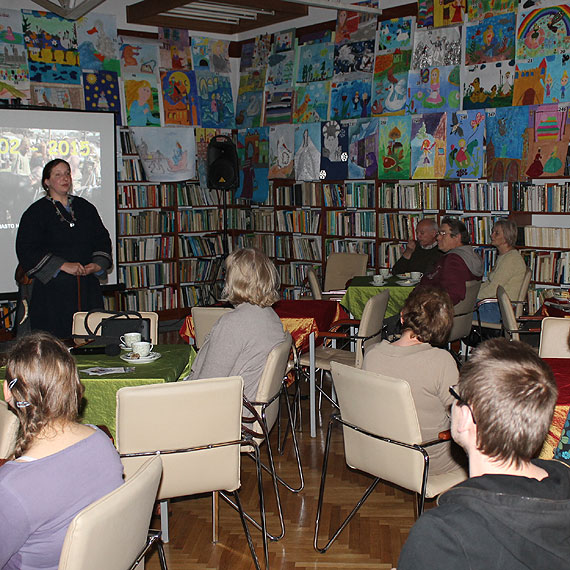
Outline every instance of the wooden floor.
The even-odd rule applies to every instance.
[[[357,515],[326,554],[318,554],[312,546],[326,429],[331,410],[330,406],[323,407],[322,420],[316,439],[310,438],[309,429],[308,400],[303,400],[302,431],[298,433],[305,479],[305,489],[296,495],[281,487],[281,495],[286,523],[286,535],[281,541],[269,543],[269,565],[274,570],[314,568],[361,569],[390,569],[396,566],[401,548],[414,521],[414,499],[410,493],[385,485],[379,485]],[[211,541],[211,494],[194,498],[182,498],[171,502],[170,541],[165,547],[169,570],[194,569],[251,569],[253,565],[238,513],[220,500],[219,542],[214,545]],[[329,473],[321,526],[322,534],[337,528],[372,480],[363,474],[349,470],[344,461],[341,430],[335,428],[333,438],[333,450],[329,462]],[[254,462],[245,456],[242,462],[242,484],[240,495],[246,511],[259,514]],[[296,469],[290,437],[283,456],[276,455],[277,468],[286,480],[296,481]],[[264,485],[270,531],[277,530],[278,521],[275,515],[275,503],[269,476]],[[156,551],[149,556],[146,565],[147,570],[158,570],[160,567]],[[252,528],[252,534],[263,568],[263,554],[259,532]],[[153,522],[153,527],[160,528],[157,517]],[[266,451],[262,447],[262,457],[266,457]],[[199,477],[199,473],[187,475]],[[275,440],[277,429],[272,434]]]

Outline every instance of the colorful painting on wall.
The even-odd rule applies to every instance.
[[[418,0],[418,5],[417,26],[423,28],[429,28],[433,26],[434,22],[434,0]]]
[[[484,111],[471,110],[473,111],[461,111],[449,113],[447,119],[447,135],[446,139],[447,169],[444,178],[479,178],[483,176],[484,170],[484,145],[485,115]]]
[[[127,113],[127,124],[130,126],[160,126],[160,112],[157,83],[154,75],[146,74],[127,74],[123,76],[126,109]]]
[[[189,180],[196,178],[195,158],[196,154],[196,147],[194,129],[166,128],[135,128],[131,130],[148,181],[163,182]]]
[[[291,29],[283,31],[274,34],[273,38],[273,53],[279,53],[289,51],[294,49],[295,29]]]
[[[422,69],[435,66],[461,65],[461,28],[457,26],[447,28],[425,29],[417,29],[414,35],[414,45],[411,64],[411,69]]]
[[[285,90],[278,89],[274,90],[267,90],[265,93],[264,118],[265,125],[291,123],[292,119],[294,92],[292,89]]]
[[[229,56],[229,41],[225,40],[220,40],[210,39],[209,45],[210,53],[210,71],[217,73],[223,73],[227,74],[231,73],[231,66]]]
[[[466,10],[466,0],[444,0],[442,1],[434,2],[434,27],[440,27],[463,23],[463,17]]]
[[[354,118],[368,117],[370,113],[371,89],[372,91],[371,77],[367,75],[361,74],[357,78],[343,81],[333,81],[331,84],[331,92],[330,115],[331,120],[342,120]]]
[[[431,179],[444,177],[446,168],[446,133],[447,117],[446,113],[428,113],[421,115],[412,116],[411,145],[411,179]]]
[[[30,98],[30,92],[29,73],[26,48],[22,31],[22,14],[16,10],[0,9],[0,49],[3,56],[0,60],[0,99],[19,99],[26,100]]]
[[[236,117],[235,115],[236,128],[252,128],[262,126],[263,97],[264,93],[261,89],[260,91],[249,91],[239,94],[236,103]]]
[[[176,28],[158,27],[160,64],[161,68],[177,70],[191,69],[191,58],[190,41],[188,31]]]
[[[173,70],[161,72],[161,84],[163,101],[164,125],[198,125],[200,117],[199,99],[194,71]]]
[[[227,76],[204,71],[195,71],[200,102],[201,120],[201,126],[209,128],[233,128],[235,124],[233,101],[230,80]]]
[[[292,49],[288,51],[281,51],[270,55],[268,61],[266,77],[266,84],[277,86],[292,86],[295,60],[295,53]]]
[[[268,175],[269,149],[268,128],[263,127],[259,128],[238,130],[237,149],[241,169],[240,185],[236,193],[236,197],[247,199],[257,202],[264,202],[267,200],[269,188]]]
[[[471,25],[467,25],[465,30],[466,42],[465,65],[472,65],[503,60],[512,60],[515,56],[515,39],[516,17],[516,13],[506,13],[497,15]]]
[[[295,105],[292,117],[294,123],[308,123],[326,120],[328,116],[330,89],[331,89],[329,80],[298,85],[296,89],[295,101]]]
[[[411,50],[389,54],[381,54],[376,56],[373,82],[371,111],[373,116],[384,114],[402,114],[405,110],[407,99],[408,75],[410,62]]]
[[[367,179],[366,173],[371,174],[368,178],[373,178],[377,175],[378,169],[378,118],[371,118],[352,121],[348,121],[349,131],[349,172],[348,177],[352,179]],[[376,171],[372,174],[372,170]]]
[[[155,43],[138,42],[134,42],[132,38],[124,39],[120,45],[121,63],[121,69],[123,74],[128,73],[137,73],[153,75],[158,71],[159,56],[158,47]]]
[[[278,125],[269,128],[269,167],[268,176],[271,180],[275,178],[282,179],[286,179],[293,178],[294,170],[294,154],[295,144],[294,131],[295,127],[292,125]]]
[[[517,0],[476,0],[478,1],[469,0],[467,13],[469,21],[477,21],[489,18],[500,13],[515,12],[518,4]]]
[[[374,40],[371,39],[358,42],[353,42],[335,46],[334,51],[334,75],[337,80],[342,76],[357,72],[368,73],[372,73],[374,64]]]
[[[415,18],[410,16],[380,21],[378,24],[378,30],[376,34],[376,53],[390,52],[391,53],[397,50],[404,51],[412,49],[413,43],[413,37]]]
[[[209,38],[204,37],[192,36],[191,39],[191,51],[192,65],[194,70],[210,70],[210,59]]]
[[[120,66],[116,19],[114,15],[110,15],[95,13],[90,13],[76,21],[76,25],[79,59],[82,70],[120,72]]]
[[[379,132],[378,177],[379,179],[410,179],[411,141],[411,115],[405,115],[403,116],[394,116],[382,117],[378,118]]]
[[[440,66],[418,70],[410,70],[408,80],[408,112],[413,113],[455,110],[460,108],[460,66]]]
[[[327,121],[321,123],[321,151],[320,176],[321,180],[344,180],[348,175],[348,125],[335,121]]]
[[[377,18],[374,14],[369,14],[344,10],[338,10],[335,34],[335,43],[340,44],[349,43],[368,39],[374,37],[377,24]]]
[[[43,83],[32,83],[30,87],[32,104],[42,107],[60,108],[67,109],[84,109],[83,87],[75,85],[67,85],[55,83],[51,84]]]
[[[515,60],[500,62],[495,62],[463,68],[463,110],[482,109],[492,107],[511,107],[513,100],[513,87],[515,72]]]
[[[294,160],[295,166],[295,179],[299,181],[318,181],[320,174],[321,142],[320,123],[309,123],[295,126],[295,156]]]
[[[327,43],[321,43],[317,44],[306,44],[298,47],[297,83],[303,83],[326,80],[331,78],[333,74],[333,64],[334,48],[333,44]]]
[[[570,69],[570,56],[565,54],[558,54],[547,56],[517,61],[516,65],[513,98],[513,105],[524,105],[556,103],[570,101],[570,90],[568,86],[568,80]]]
[[[271,40],[272,36],[271,34],[264,34],[255,38],[253,55],[252,58],[252,67],[255,69],[260,69],[265,68],[272,48]]]
[[[258,70],[247,72],[240,72],[240,82],[239,86],[238,93],[239,94],[250,91],[259,91],[264,89],[265,84],[264,73]]]
[[[85,109],[89,110],[108,111],[115,112],[117,124],[123,124],[121,111],[119,81],[117,73],[110,71],[99,71],[97,72],[88,72],[83,74],[83,86],[85,102]]]

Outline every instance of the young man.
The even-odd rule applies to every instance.
[[[482,344],[462,368],[458,384],[450,389],[456,400],[452,407],[451,429],[454,440],[462,446],[468,455],[470,478],[441,495],[438,507],[423,514],[414,526],[400,556],[398,570],[456,570],[460,569],[481,570],[560,570],[569,568],[570,554],[570,467],[557,461],[533,459],[541,447],[550,425],[557,396],[557,388],[551,370],[528,345],[503,339],[492,339]]]
[[[419,222],[416,229],[417,239],[408,241],[406,248],[401,257],[394,265],[391,273],[396,274],[417,271],[424,273],[428,273],[432,271],[436,263],[444,253],[439,250],[437,238],[438,234],[438,226],[435,220],[426,218]]]

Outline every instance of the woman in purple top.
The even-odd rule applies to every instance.
[[[47,333],[37,332],[19,340],[8,355],[4,385],[4,397],[20,421],[20,429],[13,457],[0,468],[0,568],[7,570],[57,570],[62,546],[68,526],[77,513],[93,502],[121,485],[123,469],[119,456],[108,437],[96,428],[77,422],[79,406],[84,392],[73,357],[61,342]]]

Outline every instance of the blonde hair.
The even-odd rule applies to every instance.
[[[20,339],[8,353],[6,365],[6,377],[14,402],[14,408],[20,422],[20,428],[14,454],[15,458],[21,456],[44,427],[57,420],[68,422],[77,422],[80,404],[85,390],[80,380],[74,359],[65,345],[59,340],[46,332],[35,332]]]
[[[222,296],[235,306],[245,302],[263,307],[272,306],[280,297],[279,293],[280,279],[276,268],[272,261],[262,252],[253,248],[235,250],[226,260],[226,280]]]
[[[131,105],[138,97],[138,92],[141,87],[148,87],[151,91],[151,95],[148,100],[147,103],[152,111],[153,107],[152,86],[148,80],[128,80],[125,83],[126,106],[128,110]]]

